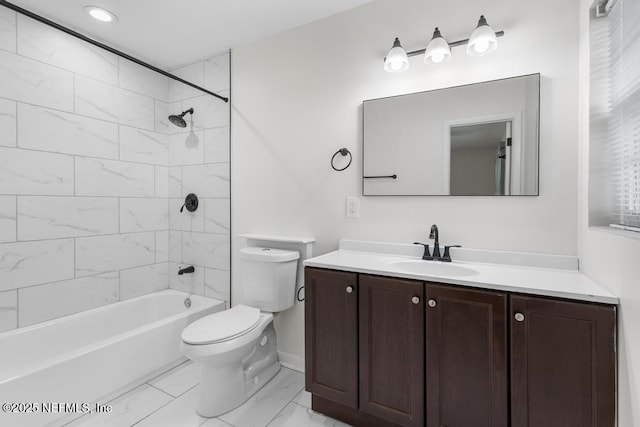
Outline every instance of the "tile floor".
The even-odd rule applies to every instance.
[[[68,427],[128,427],[132,426],[147,427],[190,427],[194,426],[213,427],[273,427],[288,426],[295,427],[338,426],[342,427],[347,425],[311,410],[311,395],[304,390],[304,374],[284,368],[262,389],[241,406],[217,418],[210,419],[201,417],[195,411],[199,382],[199,369],[190,360],[145,383],[107,403],[113,407],[112,412],[104,414],[93,414],[82,417],[66,425]]]

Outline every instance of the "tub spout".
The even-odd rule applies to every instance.
[[[186,273],[193,273],[195,270],[194,266],[188,266],[190,267],[181,268],[179,269],[178,274],[178,275],[182,275]]]

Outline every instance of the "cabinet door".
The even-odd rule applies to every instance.
[[[507,311],[507,297],[505,293],[472,290],[468,289],[427,284],[426,332],[427,427],[506,427],[508,423]]]
[[[359,337],[360,359],[360,410],[396,424],[404,426],[424,426],[424,311],[423,296],[424,288],[422,282],[366,275],[359,276]]]
[[[357,408],[358,384],[357,314],[358,290],[356,273],[317,269],[306,267],[305,272],[305,373],[306,389],[312,393],[352,408]]]
[[[511,320],[511,369],[512,427],[615,427],[615,307],[584,303],[567,302],[537,297],[512,296],[510,312]]]

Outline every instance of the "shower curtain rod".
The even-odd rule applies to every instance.
[[[0,5],[4,6],[21,14],[64,32],[70,35],[96,46],[151,70],[177,81],[213,96],[227,102],[230,99],[217,94],[174,75],[154,66],[142,61],[123,52],[92,39],[66,27],[25,9],[11,3],[5,0],[0,0]]]

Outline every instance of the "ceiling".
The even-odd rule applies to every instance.
[[[86,35],[162,68],[170,70],[210,57],[214,54],[294,28],[352,8],[367,3],[372,0],[144,0],[9,0],[14,4]],[[108,24],[91,19],[82,8],[87,5],[101,6],[119,17],[116,23]]]

